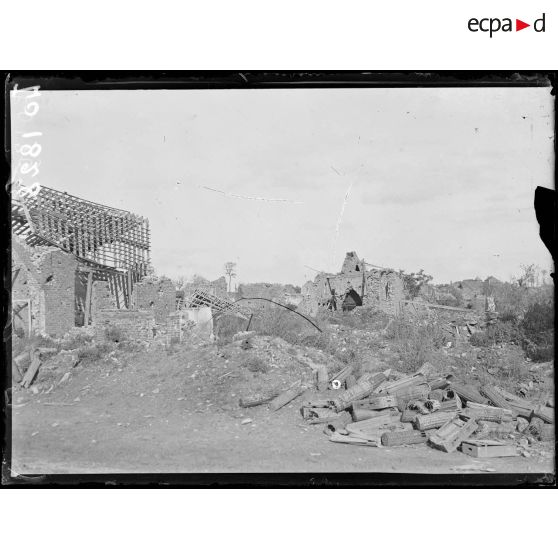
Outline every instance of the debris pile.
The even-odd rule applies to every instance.
[[[365,372],[356,379],[350,364],[329,378],[325,390],[323,376],[316,380],[317,394],[303,403],[300,410],[303,417],[309,424],[324,424],[324,432],[331,442],[376,447],[385,446],[390,447],[423,444],[450,454],[459,448],[465,454],[478,457],[530,456],[524,448],[536,441],[554,440],[554,409],[549,405],[537,405],[494,386],[476,387],[455,381],[452,375],[440,375],[430,363],[425,363],[415,374],[404,376],[390,369],[383,372]],[[303,393],[305,386],[300,385],[283,393],[271,402],[270,409],[275,410]]]

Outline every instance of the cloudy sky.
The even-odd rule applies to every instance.
[[[173,277],[197,273],[212,279],[223,274],[223,264],[230,259],[238,264],[238,282],[268,281],[301,284],[316,274],[310,269],[339,271],[345,251],[354,250],[372,264],[411,271],[423,268],[439,282],[492,275],[504,279],[519,273],[520,264],[534,263],[548,270],[552,262],[539,237],[533,206],[533,191],[537,185],[553,188],[553,107],[549,89],[544,88],[416,89],[355,89],[172,91],[43,91],[39,99],[39,112],[31,118],[23,115],[20,100],[12,101],[12,147],[23,144],[22,132],[42,131],[39,180],[43,185],[149,217],[152,231],[152,260],[157,273]]]

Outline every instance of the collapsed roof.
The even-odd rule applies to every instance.
[[[103,268],[111,268],[118,271],[133,271],[142,276],[146,274],[150,263],[150,244],[149,223],[147,219],[130,212],[88,201],[41,185],[39,192],[34,195],[25,194],[12,201],[12,231],[31,246],[54,246],[74,255],[77,259],[86,264]]]

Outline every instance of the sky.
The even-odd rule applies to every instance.
[[[152,243],[151,256],[156,273],[173,278],[198,274],[213,280],[224,274],[224,262],[237,262],[237,283],[261,281],[301,285],[321,271],[339,272],[346,251],[354,251],[371,264],[409,271],[425,270],[438,283],[492,275],[503,280],[520,274],[520,265],[533,263],[549,271],[552,261],[540,239],[532,202],[535,186],[554,188],[554,128],[553,99],[548,88],[525,88],[347,89],[64,91],[41,91],[36,115],[25,116],[23,98],[12,98],[12,138],[14,179],[22,156],[15,152],[27,141],[21,134],[40,130],[39,172],[34,181],[87,199],[143,215],[150,221]]]

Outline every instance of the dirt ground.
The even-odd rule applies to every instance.
[[[238,399],[260,391],[283,388],[310,372],[301,361],[310,357],[316,362],[327,360],[327,356],[314,349],[294,350],[281,340],[262,339],[254,350],[268,364],[263,371],[251,364],[252,371],[245,366],[248,352],[236,347],[180,348],[171,353],[162,349],[140,353],[115,352],[100,362],[83,362],[74,368],[46,371],[30,391],[15,385],[12,394],[12,474],[263,472],[333,472],[462,473],[554,473],[554,444],[538,442],[528,448],[528,457],[474,459],[459,452],[447,454],[425,446],[395,448],[350,446],[330,442],[321,425],[308,425],[298,411],[304,396],[274,413],[266,405],[245,409],[239,406]]]

